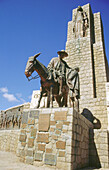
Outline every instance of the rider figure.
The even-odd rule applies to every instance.
[[[66,70],[67,66],[69,68],[67,64],[63,59],[64,58],[68,56],[67,52],[66,52],[63,50],[56,52],[58,53],[58,57],[52,58],[52,59],[48,65],[48,68],[47,66],[49,73],[48,79],[54,79],[54,81],[59,83],[60,87],[59,92],[60,95],[62,92],[63,85],[67,84],[66,83]]]

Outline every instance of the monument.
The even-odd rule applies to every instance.
[[[66,46],[66,50],[69,56],[69,57],[64,60],[69,64],[70,67],[76,66],[79,67],[80,71],[79,70],[80,88],[80,94],[79,105],[80,113],[82,113],[85,107],[87,110],[87,115],[89,111],[98,119],[99,119],[99,124],[101,124],[101,128],[99,129],[94,129],[94,137],[93,135],[94,140],[91,144],[93,148],[91,152],[90,153],[90,164],[92,162],[98,166],[104,167],[108,167],[108,146],[109,148],[108,141],[108,132],[109,122],[108,120],[109,110],[108,108],[107,97],[109,101],[109,69],[107,60],[105,52],[104,38],[103,33],[103,27],[101,17],[99,12],[94,14],[92,13],[91,9],[90,4],[88,4],[81,7],[79,7],[73,10],[73,12],[72,21],[68,22],[68,29]],[[96,147],[96,152],[95,150]]]
[[[68,64],[69,69],[71,69],[71,79],[75,85],[77,82],[79,76],[79,88],[74,88],[71,94],[76,94],[75,90],[79,89],[79,97],[75,97],[79,102],[79,111],[75,109],[75,105],[70,106],[67,100],[69,95],[73,102],[76,101],[69,92],[70,86],[68,86],[67,81],[64,76],[55,83],[53,75],[57,69],[53,70],[50,67],[50,72],[48,73],[49,66],[48,69],[36,59],[40,54],[30,57],[27,66],[25,73],[28,78],[35,69],[41,78],[41,87],[40,91],[34,91],[31,104],[9,109],[1,113],[2,116],[0,120],[0,150],[13,151],[19,156],[20,160],[26,163],[41,166],[53,166],[54,168],[66,170],[73,170],[80,169],[84,167],[109,168],[109,128],[109,69],[105,51],[103,33],[103,29],[100,12],[93,14],[89,3],[73,10],[72,21],[68,21],[68,29],[66,47],[64,54],[66,53],[66,57],[62,59],[64,63]],[[59,101],[56,100],[59,105],[60,106],[54,105],[54,97],[60,97]],[[58,67],[60,67],[62,63],[58,63]],[[40,102],[42,97],[42,104]],[[63,67],[66,71],[66,67]],[[59,75],[59,71],[56,75]],[[68,91],[64,91],[68,88]],[[55,88],[57,91],[53,91]],[[65,89],[63,88],[65,84]]]

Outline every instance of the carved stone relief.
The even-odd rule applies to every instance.
[[[77,12],[74,19],[73,28],[73,32],[75,36],[75,38],[86,37],[87,35],[87,31],[86,31],[89,26],[89,24],[87,14],[85,11],[83,11],[82,7],[79,6],[77,9]]]

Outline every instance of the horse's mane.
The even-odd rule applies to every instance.
[[[48,70],[46,66],[45,66],[37,60],[37,61],[39,64],[48,75]]]

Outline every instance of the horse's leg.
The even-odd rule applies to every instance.
[[[47,108],[49,108],[50,104],[50,92],[47,92]]]
[[[50,105],[51,103],[50,107],[53,108],[53,86],[51,86],[50,89]]]
[[[61,96],[60,95],[56,95],[55,98],[60,108],[61,106],[62,108]]]
[[[68,97],[66,93],[64,96],[64,104],[66,108],[67,106],[67,97]]]
[[[40,96],[38,101],[38,105],[37,108],[39,108],[42,97],[43,93],[43,90],[40,91]]]

